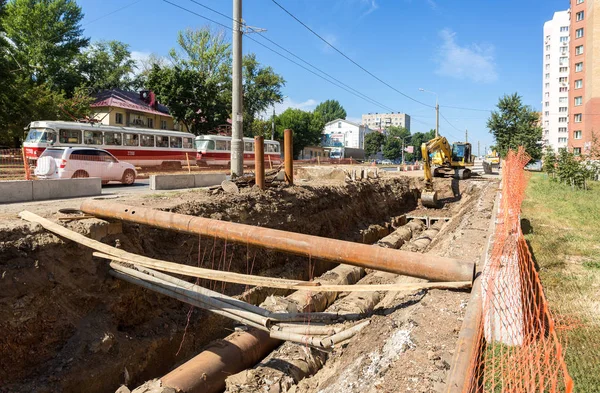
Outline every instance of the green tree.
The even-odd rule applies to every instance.
[[[385,142],[385,137],[381,132],[375,131],[366,135],[364,140],[365,148],[364,147],[365,152],[365,156],[368,158],[377,154],[381,150],[382,146]]]
[[[516,93],[503,96],[499,101],[497,106],[499,111],[493,111],[487,122],[487,126],[495,137],[497,150],[502,157],[506,156],[509,149],[517,150],[519,146],[523,146],[532,159],[536,160],[542,157],[542,149],[540,143],[542,136],[542,128],[538,125],[539,117],[538,113],[522,103],[522,98]]]
[[[410,145],[414,146],[414,152],[413,156],[415,160],[419,160],[419,161],[423,159],[421,152],[421,148],[422,144],[427,142],[435,137],[435,130],[431,130],[425,133],[417,132],[411,135],[411,140]]]
[[[82,37],[83,31],[80,23],[83,18],[83,13],[74,0],[13,0],[6,6],[6,14],[2,19],[2,23],[10,40],[15,44],[15,57],[20,64],[21,70],[25,74],[39,85],[47,83],[52,90],[59,91],[63,90],[69,95],[74,92],[78,79],[71,65],[81,49],[88,45],[89,39]]]
[[[557,169],[555,167],[557,162],[556,154],[551,146],[547,146],[544,153],[543,160],[543,169],[549,176],[553,178]]]
[[[197,135],[204,134],[214,129],[218,126],[226,123],[229,113],[227,101],[223,99],[224,91],[217,81],[212,78],[207,78],[206,74],[200,71],[189,69],[182,69],[178,67],[160,67],[155,64],[147,79],[147,87],[155,92],[159,101],[169,107],[170,112],[174,119],[183,123],[187,131]]]
[[[271,139],[272,125],[271,120],[254,119],[249,128],[251,132],[251,136],[262,136],[266,139]]]
[[[334,120],[341,119],[346,119],[347,114],[346,111],[337,100],[327,100],[317,105],[314,111],[320,113],[326,124]]]
[[[112,41],[101,41],[94,43],[78,57],[78,68],[84,80],[85,85],[95,92],[102,90],[118,88],[125,90],[130,90],[137,84],[133,75],[136,68],[135,62],[131,57],[131,53],[127,44],[114,40]]]
[[[325,123],[320,113],[303,111],[299,109],[288,108],[288,109],[276,117],[276,128],[278,139],[282,140],[285,128],[293,130],[293,147],[294,157],[297,158],[302,150],[307,146],[316,145],[320,144],[322,132]]]
[[[282,88],[285,84],[283,77],[275,73],[271,67],[263,67],[256,59],[255,54],[249,54],[243,57],[243,88],[244,100],[243,104],[244,114],[244,123],[248,125],[252,125],[256,116],[270,107],[275,103],[281,103],[283,100]],[[252,136],[252,127],[245,126],[245,136]]]
[[[411,135],[409,130],[403,127],[391,126],[387,130],[387,135],[385,143],[384,142],[383,153],[384,157],[391,160],[394,160],[402,157],[402,151],[403,141],[405,147],[410,145],[411,141]],[[412,160],[412,155],[409,153],[405,153],[404,157],[406,161],[407,160]]]
[[[227,38],[223,30],[214,30],[207,26],[197,29],[188,29],[178,32],[177,42],[180,47],[171,49],[169,53],[173,63],[183,69],[191,69],[202,73],[209,80],[213,80],[223,81],[227,80],[231,72],[232,59],[231,44],[227,42]]]

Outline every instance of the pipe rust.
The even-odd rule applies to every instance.
[[[284,129],[284,162],[285,176],[285,180],[288,185],[293,185],[293,131],[290,129]]]
[[[255,136],[255,183],[262,191],[265,187],[265,179],[264,156],[264,136]]]
[[[191,234],[197,234],[225,239],[228,241],[257,246],[308,257],[426,279],[432,281],[473,281],[476,263],[449,258],[385,248],[321,237],[267,228],[161,211],[143,207],[117,204],[107,201],[89,199],[81,203],[81,211],[98,217],[118,219]]]

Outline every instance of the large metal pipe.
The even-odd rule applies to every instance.
[[[284,158],[285,180],[288,185],[293,185],[293,131],[290,129],[284,129]]]
[[[265,187],[265,180],[264,157],[264,136],[255,136],[255,183],[262,191]]]
[[[472,262],[436,256],[397,250],[285,231],[180,214],[161,211],[143,207],[117,204],[107,201],[89,199],[81,203],[81,211],[100,217],[118,219],[182,232],[226,239],[231,242],[236,242],[319,259],[426,279],[433,281],[471,281],[474,276],[475,264]]]

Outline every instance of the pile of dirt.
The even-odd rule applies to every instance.
[[[227,335],[233,327],[230,322],[200,310],[191,311],[187,305],[114,279],[109,275],[106,261],[92,257],[91,250],[52,235],[38,226],[15,221],[0,225],[0,341],[0,391],[43,392],[97,392],[114,391],[122,383],[133,385],[158,376],[197,353],[210,340]],[[176,212],[348,240],[360,240],[360,231],[372,224],[384,224],[389,218],[409,211],[417,206],[414,181],[407,179],[391,179],[379,181],[366,181],[333,186],[307,184],[293,187],[277,186],[264,191],[249,187],[234,195],[219,192],[193,191],[156,197],[128,197],[123,203],[138,204]],[[250,250],[244,245],[234,245],[212,239],[199,239],[195,237],[133,224],[123,224],[122,233],[104,236],[102,242],[136,253],[160,259],[195,265],[200,262],[232,271],[246,272],[251,261],[254,273],[307,278],[309,273],[307,259],[264,250]],[[89,236],[92,224],[86,220],[66,225]],[[216,287],[232,294],[240,294],[245,287],[233,285],[226,287]],[[57,212],[49,210],[40,215],[53,218]],[[185,345],[180,345],[188,321]]]

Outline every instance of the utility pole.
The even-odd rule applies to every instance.
[[[273,105],[273,111],[271,127],[271,140],[274,140],[275,128],[275,108]]]
[[[232,129],[231,152],[230,163],[231,161],[231,173],[232,179],[243,175],[243,112],[242,74],[242,0],[233,0],[233,61],[232,80],[233,84],[232,93]]]
[[[466,128],[465,133],[465,142],[468,142],[468,131]]]
[[[436,128],[435,137],[437,138],[439,135],[439,108],[438,97],[436,93]]]

